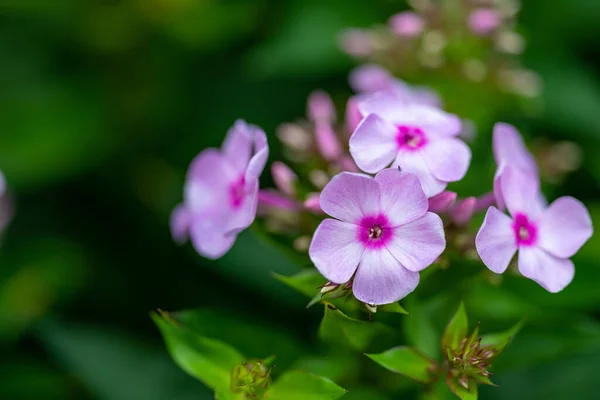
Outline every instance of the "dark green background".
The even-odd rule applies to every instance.
[[[342,28],[383,22],[406,4],[389,0],[230,0],[4,0],[0,2],[0,168],[5,174],[17,204],[16,218],[4,236],[0,256],[0,399],[211,399],[213,394],[173,365],[147,312],[154,309],[217,308],[259,322],[259,329],[245,330],[214,312],[214,328],[238,332],[240,341],[261,343],[280,336],[281,364],[289,364],[301,353],[319,348],[315,335],[322,310],[304,310],[305,300],[272,278],[271,271],[291,275],[305,263],[287,255],[255,231],[242,233],[234,249],[223,259],[212,263],[198,256],[189,245],[179,249],[170,238],[167,224],[170,211],[180,199],[185,170],[193,157],[207,146],[218,146],[234,120],[241,117],[264,128],[270,137],[272,161],[281,153],[274,136],[276,125],[304,116],[306,96],[316,87],[330,91],[341,109],[350,90],[345,79],[354,62],[337,50],[336,36]],[[527,313],[531,321],[498,362],[497,387],[483,392],[482,398],[595,399],[600,371],[600,290],[599,241],[594,237],[576,258],[576,281],[561,294],[550,296],[530,281],[516,280],[503,290],[479,285],[461,292],[471,313],[492,329],[507,328]],[[590,207],[596,226],[600,221],[599,189],[600,173],[600,46],[600,2],[593,0],[526,0],[519,23],[529,44],[523,64],[539,72],[544,80],[543,110],[538,116],[498,115],[497,119],[516,123],[529,137],[576,141],[585,155],[583,167],[547,193],[550,197],[567,194],[580,198]],[[491,189],[490,122],[482,122],[470,176],[459,186],[462,191],[478,194]],[[459,301],[455,297],[435,321],[424,323],[437,335]],[[447,277],[439,274],[441,291]]]

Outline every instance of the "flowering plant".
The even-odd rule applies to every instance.
[[[221,148],[202,151],[190,165],[184,189],[184,201],[171,214],[171,228],[174,239],[182,244],[189,236],[196,251],[205,258],[220,258],[234,245],[238,235],[256,221],[259,228],[295,250],[309,265],[295,276],[274,276],[283,283],[311,298],[309,306],[322,303],[324,311],[318,337],[331,346],[327,356],[335,358],[335,351],[365,353],[359,363],[373,362],[420,383],[424,398],[441,398],[449,390],[461,399],[477,399],[479,384],[492,385],[490,367],[523,324],[517,320],[503,333],[480,336],[479,325],[469,335],[466,309],[473,307],[467,295],[476,280],[497,287],[503,285],[499,274],[508,273],[533,281],[550,293],[560,292],[574,280],[575,267],[571,259],[592,235],[592,222],[585,205],[571,197],[560,197],[548,206],[541,189],[540,169],[515,126],[497,121],[492,130],[492,148],[476,150],[495,156],[496,174],[480,182],[481,194],[465,193],[453,187],[467,175],[473,154],[469,144],[474,138],[474,128],[459,107],[444,109],[442,103],[457,96],[400,81],[395,74],[411,79],[421,75],[477,85],[484,96],[535,98],[541,88],[537,75],[517,65],[523,42],[514,29],[514,9],[477,6],[468,2],[458,13],[463,23],[456,25],[456,11],[428,2],[417,2],[416,10],[392,16],[386,29],[346,31],[341,42],[347,53],[370,62],[350,73],[350,83],[357,93],[346,101],[345,121],[339,121],[333,100],[321,90],[309,95],[307,120],[282,125],[277,133],[288,161],[270,164],[274,189],[258,187],[270,151],[263,129],[240,120],[228,132]],[[177,364],[215,390],[218,399],[337,399],[347,392],[338,384],[352,379],[342,373],[338,382],[310,372],[293,369],[278,376],[270,354],[262,354],[265,359],[245,358],[231,345],[198,332],[189,314],[160,313],[153,315]],[[464,300],[442,334],[425,344],[423,321],[448,321],[446,303],[455,304]],[[410,345],[396,346],[395,330],[404,329]],[[466,42],[473,44],[468,56],[456,49]],[[499,109],[485,109],[485,118],[492,119]],[[408,313],[406,323],[395,318]]]

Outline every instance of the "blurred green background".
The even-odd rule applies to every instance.
[[[298,358],[304,353],[321,351],[315,333],[323,310],[304,310],[305,299],[271,277],[271,271],[290,276],[306,263],[254,230],[244,232],[229,255],[213,263],[199,257],[189,245],[179,249],[169,237],[168,213],[180,200],[185,171],[192,158],[207,146],[219,146],[226,131],[238,117],[262,126],[270,137],[273,161],[281,153],[274,135],[277,124],[304,116],[306,96],[316,87],[330,91],[341,109],[348,95],[347,74],[355,63],[337,49],[337,34],[344,28],[385,22],[390,15],[407,7],[404,2],[388,0],[59,0],[1,0],[0,5],[0,164],[16,202],[16,217],[2,239],[0,251],[0,399],[92,399],[107,400],[212,399],[212,392],[174,366],[147,312],[158,308],[170,310],[202,307],[210,310],[207,320],[217,336],[223,328],[255,358],[276,351],[281,366],[295,364],[336,377],[326,358]],[[475,285],[460,292],[475,320],[482,320],[482,331],[508,327],[527,313],[531,321],[499,360],[494,379],[501,387],[483,390],[482,398],[596,399],[600,362],[600,242],[595,236],[575,258],[577,271],[574,283],[559,295],[549,295],[530,281],[507,279],[505,287]],[[523,62],[543,76],[543,110],[534,116],[498,115],[497,119],[518,124],[528,139],[570,140],[583,149],[583,167],[547,193],[552,196],[571,194],[588,204],[596,225],[600,227],[600,46],[600,2],[593,0],[526,0],[519,22],[528,45]],[[407,337],[417,343],[439,334],[459,300],[441,306],[437,297],[424,295],[422,303],[413,307],[409,329],[398,337],[398,345]],[[490,121],[481,121],[474,162],[461,190],[479,194],[491,188]],[[416,308],[430,309],[435,321],[420,321]],[[387,398],[355,392],[354,399]]]

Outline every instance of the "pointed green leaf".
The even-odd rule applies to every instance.
[[[233,367],[244,360],[244,356],[231,346],[220,341],[208,338],[195,334],[185,326],[172,320],[167,314],[152,313],[152,318],[159,328],[163,336],[169,351],[176,364],[186,372],[195,377],[216,391],[228,391],[230,383],[230,375]]]
[[[392,303],[384,305],[379,307],[379,310],[384,312],[397,313],[407,315],[409,315],[409,312],[404,309],[398,302],[394,302],[396,303]]]
[[[467,336],[468,326],[468,321],[464,305],[465,304],[461,302],[460,306],[447,326],[442,337],[442,350],[444,354],[446,353],[445,349],[447,348],[456,349],[459,345],[462,339],[463,339]]]
[[[521,321],[506,331],[497,333],[487,334],[482,336],[482,345],[487,346],[493,346],[499,352],[503,350],[510,342],[514,336],[518,333],[523,326],[525,321]]]
[[[462,400],[477,400],[478,396],[478,388],[476,383],[472,381],[469,381],[469,388],[467,389],[462,386],[458,383],[456,379],[453,379],[449,376],[447,380],[447,384],[451,391]]]
[[[379,323],[362,321],[349,317],[330,303],[326,303],[324,308],[325,310],[324,316],[319,329],[319,337],[326,342],[341,343],[360,351],[364,351],[377,336],[387,333],[391,333],[391,328]]]
[[[272,400],[336,400],[342,397],[347,391],[329,379],[304,371],[293,370],[285,373],[275,382],[265,395],[265,399]]]
[[[434,372],[437,365],[435,361],[428,358],[412,348],[402,346],[393,348],[378,354],[365,354],[370,358],[388,370],[404,375],[414,380],[425,383],[431,383],[435,378]]]
[[[295,275],[290,277],[281,275],[274,273],[273,275],[276,279],[297,291],[311,298],[312,298],[319,292],[319,288],[327,283],[327,280],[314,269],[304,270]]]

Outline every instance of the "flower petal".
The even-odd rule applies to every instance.
[[[359,168],[366,172],[375,173],[388,166],[393,160],[397,153],[397,146],[395,136],[395,128],[375,114],[370,114],[360,123],[351,137],[349,143],[350,152],[356,163]]]
[[[433,175],[420,152],[410,151],[401,151],[398,155],[392,166],[401,168],[403,172],[409,172],[415,174],[418,178],[427,197],[432,197],[442,192],[447,187],[447,182],[439,180]]]
[[[222,151],[225,157],[238,173],[245,171],[251,157],[254,139],[253,136],[253,127],[242,120],[237,120],[234,124],[228,131],[222,146]]]
[[[563,289],[572,281],[575,272],[573,262],[569,259],[564,259],[555,257],[540,248],[534,247],[523,247],[519,249],[518,262],[519,270],[523,276],[533,280],[542,286],[543,288],[552,293],[560,292]]]
[[[539,245],[545,250],[556,257],[563,258],[570,258],[575,254],[592,235],[593,231],[591,218],[585,206],[579,201],[572,197],[561,197],[553,202],[544,212],[541,216],[539,228]]]
[[[356,298],[364,303],[376,305],[387,304],[400,300],[413,291],[419,283],[419,274],[408,270],[401,265],[398,260],[394,258],[390,252],[383,248],[375,250],[368,250],[363,254],[353,282],[353,291]]]
[[[444,250],[446,245],[442,220],[438,215],[428,212],[423,217],[404,225],[394,228],[392,240],[386,244],[387,248],[394,257],[408,270],[417,272],[426,268],[434,262],[441,254]]]
[[[330,281],[336,283],[344,283],[350,280],[356,269],[359,263],[364,250],[357,238],[357,228],[355,225],[331,219],[325,219],[318,227],[313,236],[311,244],[309,248],[309,257],[321,274]]]
[[[258,200],[258,192],[259,186],[258,181],[256,178],[251,181],[247,181],[245,185],[245,195],[239,208],[233,209],[228,215],[228,220],[226,226],[226,234],[236,234],[249,227],[253,223],[256,216]]]
[[[493,150],[496,163],[499,166],[506,163],[519,169],[537,174],[537,166],[534,158],[527,148],[521,136],[515,127],[509,124],[503,123],[496,123],[493,129]]]
[[[361,218],[366,215],[375,215],[380,213],[380,191],[378,183],[372,178],[366,175],[346,172],[342,172],[334,177],[323,189],[320,196],[320,204],[323,211],[333,217],[351,223],[358,223]]]
[[[490,207],[487,212],[483,223],[476,237],[476,248],[483,262],[489,269],[498,274],[503,273],[507,268],[517,249],[516,242],[512,225],[512,219],[494,207]]]
[[[203,212],[208,209],[221,205],[229,204],[227,199],[228,187],[238,178],[237,173],[229,163],[227,159],[216,149],[207,149],[200,153],[192,162],[189,168],[186,182],[184,188],[184,202],[189,209],[195,213],[199,212]]]
[[[421,152],[431,172],[437,179],[448,182],[460,181],[465,175],[468,169],[471,159],[471,152],[468,146],[462,141],[458,139],[451,138],[445,139],[432,140],[422,148]]]
[[[172,236],[174,240],[177,244],[182,244],[187,242],[190,223],[190,215],[186,207],[182,203],[175,208],[171,214],[170,219],[170,227]]]
[[[200,255],[210,259],[218,259],[228,252],[233,245],[237,237],[237,234],[226,234],[224,229],[226,222],[226,215],[220,214],[213,214],[209,215],[200,215],[194,216],[190,222],[190,235],[193,246]]]
[[[540,215],[545,205],[541,202],[539,177],[517,169],[507,164],[503,169],[499,177],[502,197],[507,208],[511,215],[515,215],[518,213],[524,213],[530,218],[535,218]]]
[[[257,126],[253,125],[249,125],[252,133],[254,152],[247,166],[246,171],[245,178],[248,182],[253,179],[258,179],[262,173],[265,167],[269,154],[269,149],[265,132]]]
[[[443,111],[436,107],[413,103],[406,111],[407,117],[400,122],[415,125],[419,127],[425,132],[428,137],[454,137],[460,134],[462,130],[462,122],[458,116]]]
[[[405,121],[409,116],[408,111],[408,104],[400,98],[392,90],[386,90],[367,96],[361,96],[359,99],[359,109],[362,115],[367,116],[374,114],[389,123],[394,124]]]
[[[413,221],[423,216],[427,212],[428,206],[428,202],[420,183],[416,175],[406,172],[401,172],[394,168],[383,170],[376,175],[375,179],[379,185],[381,196],[381,210],[387,217],[390,225],[394,227],[403,224]]]

